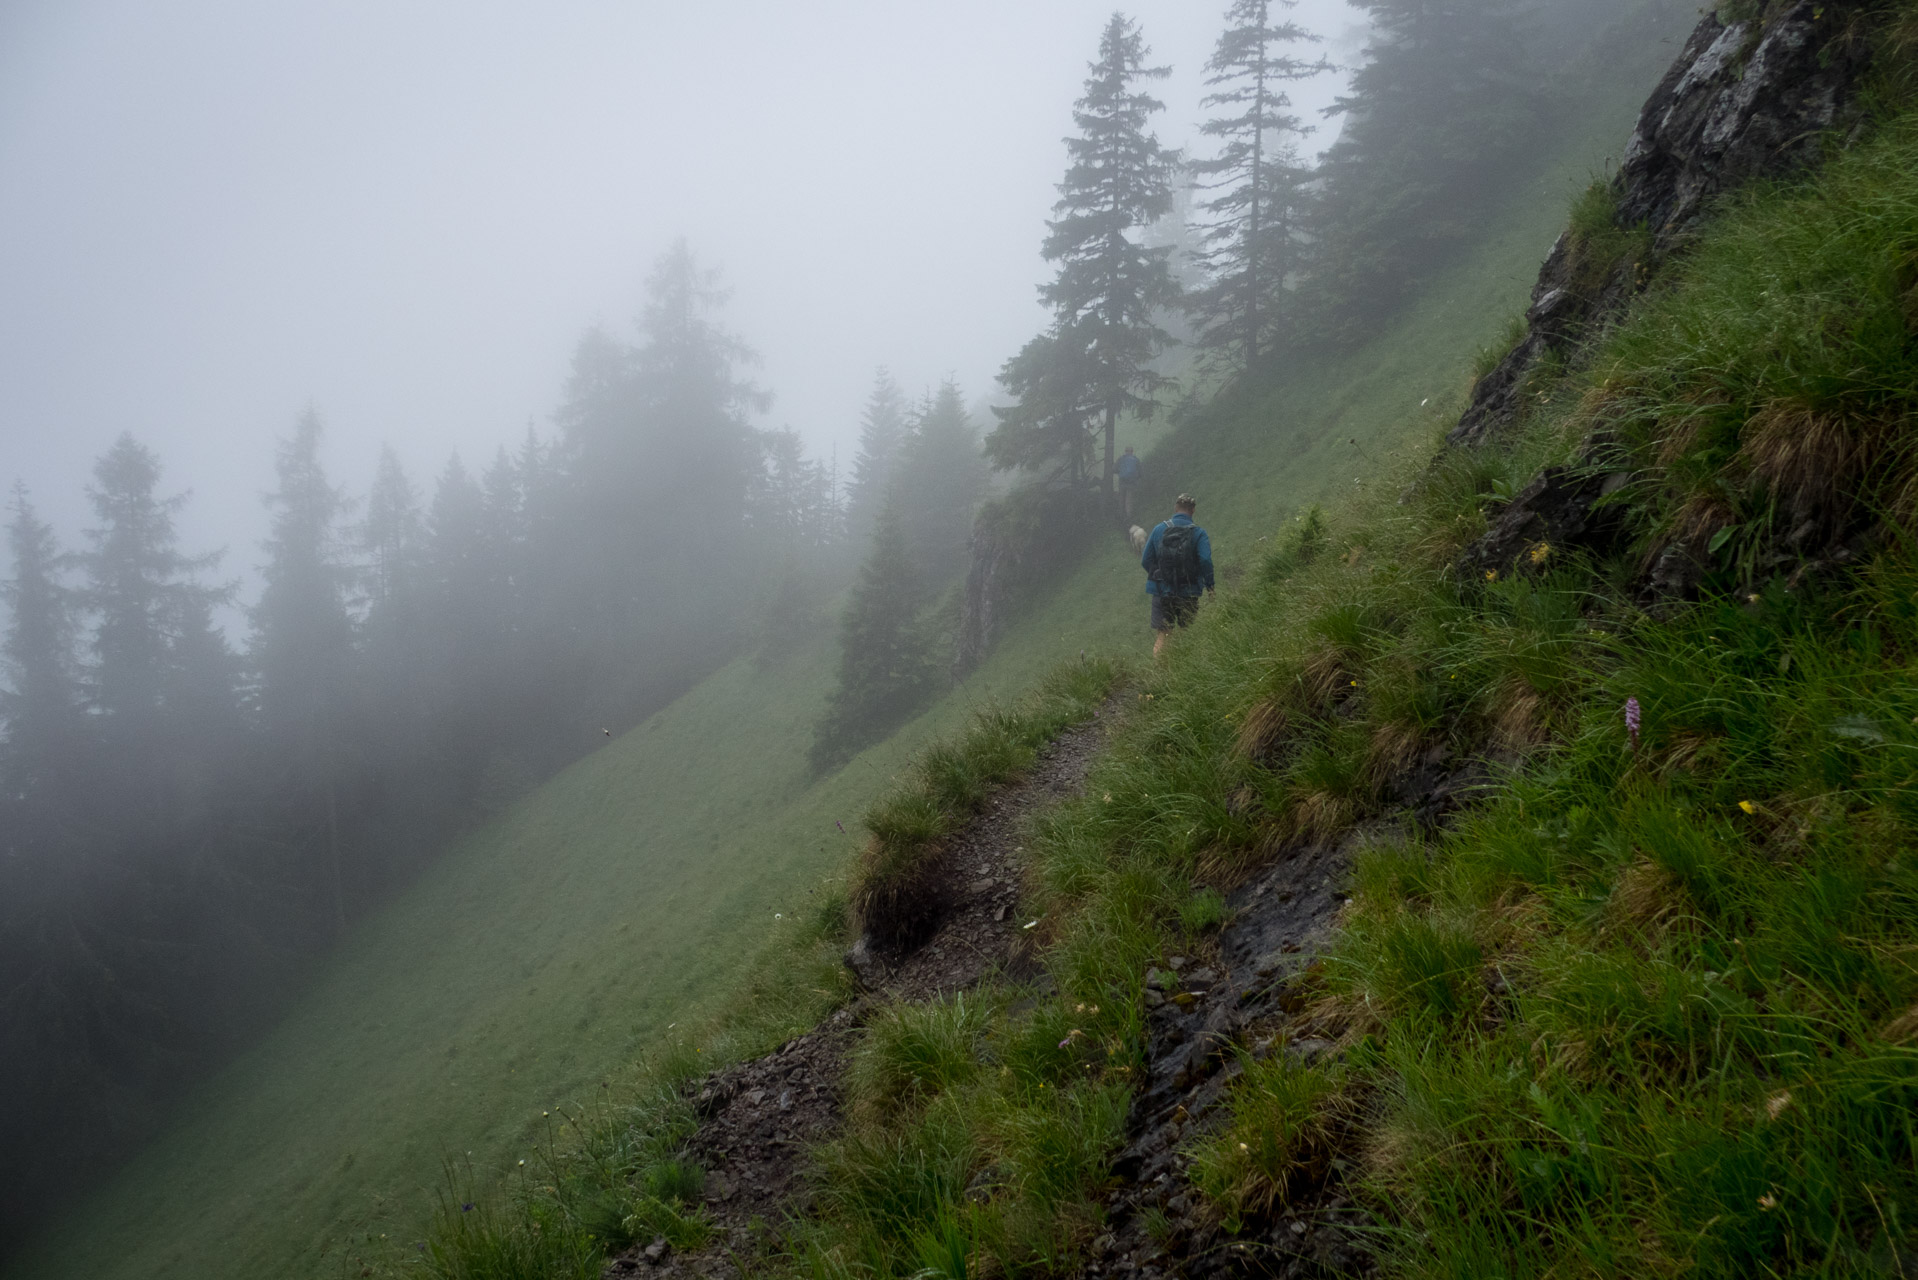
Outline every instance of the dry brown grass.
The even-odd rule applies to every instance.
[[[1879,1035],[1881,1039],[1893,1044],[1904,1044],[1918,1038],[1918,1003],[1888,1021],[1880,1028]]]
[[[1302,663],[1297,680],[1304,706],[1322,710],[1351,687],[1352,676],[1348,672],[1348,656],[1341,646],[1323,641]]]
[[[1853,504],[1864,471],[1876,453],[1870,434],[1857,431],[1854,424],[1798,404],[1785,403],[1768,407],[1750,418],[1741,433],[1739,458],[1794,524],[1810,520],[1823,524],[1842,521]]]
[[[1683,731],[1674,735],[1658,758],[1657,767],[1660,774],[1667,776],[1677,773],[1700,775],[1715,771],[1723,763],[1724,743],[1721,735],[1692,731]]]
[[[1368,747],[1366,766],[1369,782],[1375,790],[1382,790],[1395,780],[1411,770],[1426,745],[1424,731],[1416,724],[1395,720],[1378,725],[1374,730]]]
[[[1702,420],[1696,415],[1688,414],[1667,428],[1654,442],[1654,456],[1660,466],[1669,467],[1692,450],[1696,443]]]
[[[1240,758],[1251,760],[1263,760],[1273,755],[1286,735],[1289,725],[1289,717],[1285,705],[1276,699],[1268,699],[1257,704],[1247,712],[1235,738],[1233,750]]]
[[[1690,901],[1683,887],[1670,872],[1641,856],[1621,874],[1606,902],[1601,930],[1605,936],[1634,938],[1649,941],[1657,938],[1689,915]]]
[[[1508,679],[1499,686],[1492,699],[1489,717],[1494,734],[1500,745],[1509,750],[1523,752],[1540,745],[1547,737],[1543,699],[1530,685],[1516,679]]]
[[[1352,824],[1357,808],[1351,797],[1319,789],[1309,789],[1297,794],[1285,824],[1289,837],[1311,841],[1328,839],[1341,833]]]

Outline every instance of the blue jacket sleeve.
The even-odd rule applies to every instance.
[[[1201,528],[1198,538],[1198,550],[1203,570],[1204,583],[1206,590],[1213,590],[1215,583],[1212,550],[1208,533]]]

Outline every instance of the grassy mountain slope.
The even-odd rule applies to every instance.
[[[1858,24],[1887,56],[1878,128],[1853,132],[1817,175],[1737,193],[1576,372],[1548,366],[1527,384],[1524,432],[1491,448],[1407,455],[1389,487],[1353,499],[1313,536],[1289,538],[1166,664],[1152,669],[1086,791],[1040,824],[1033,846],[1055,999],[991,991],[885,1011],[852,1054],[846,1130],[817,1160],[816,1214],[790,1233],[769,1274],[910,1276],[1042,1273],[1315,1275],[1365,1254],[1397,1276],[1908,1275],[1918,1263],[1918,867],[1918,547],[1918,268],[1918,12],[1908,5]],[[1460,561],[1543,465],[1620,478],[1608,522],[1519,545],[1495,565]],[[1179,988],[1171,954],[1219,962],[1232,913],[1221,892],[1254,877],[1289,900],[1309,867],[1338,929],[1326,947],[1288,925],[1289,943]],[[1697,598],[1657,590],[1673,547],[1698,558]],[[1413,817],[1449,781],[1472,801],[1441,828]],[[1610,238],[1610,268],[1637,266],[1631,236]],[[1130,1172],[1109,1162],[1123,1135],[1138,1137]],[[1139,1089],[1143,1135],[1121,1121]]]
[[[351,1235],[415,1236],[446,1156],[467,1153],[483,1180],[525,1154],[547,1106],[590,1095],[670,1027],[717,1006],[843,865],[855,841],[837,831],[885,788],[908,753],[991,697],[1026,688],[1055,660],[1082,650],[1141,655],[1148,645],[1137,566],[1115,539],[1020,620],[982,670],[895,738],[818,784],[804,778],[804,752],[832,665],[824,640],[772,670],[737,662],[627,736],[567,771],[448,854],[412,890],[358,930],[303,1003],[272,1036],[206,1088],[169,1135],[49,1233],[10,1275],[169,1278],[335,1273],[352,1254]],[[1191,488],[1227,567],[1253,563],[1259,542],[1301,507],[1376,483],[1392,453],[1422,446],[1464,389],[1463,368],[1521,306],[1534,267],[1561,226],[1567,201],[1624,133],[1658,51],[1644,70],[1521,185],[1474,252],[1439,276],[1402,319],[1356,356],[1292,375],[1271,398],[1132,437],[1163,446],[1149,456],[1148,510]]]

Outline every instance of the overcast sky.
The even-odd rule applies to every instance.
[[[0,485],[22,478],[71,545],[88,522],[83,494],[91,462],[125,429],[161,454],[168,490],[194,489],[180,523],[190,551],[226,546],[225,576],[252,576],[276,439],[309,404],[323,415],[334,478],[362,492],[382,442],[394,445],[423,489],[454,449],[478,464],[533,423],[548,428],[578,335],[593,322],[627,334],[651,260],[679,235],[734,288],[727,322],[764,356],[757,378],[775,397],[761,425],[792,425],[847,464],[874,367],[885,364],[912,391],[953,373],[972,399],[1044,320],[1033,287],[1049,273],[1038,256],[1077,96],[1109,5],[1085,0],[693,5],[642,0],[342,0],[263,4],[256,0],[0,0]],[[1128,7],[1173,78],[1160,84],[1162,141],[1196,142],[1202,74],[1225,4],[1156,0]],[[1343,0],[1304,0],[1293,13],[1348,62],[1362,33]],[[1295,94],[1308,113],[1336,91],[1329,79]]]

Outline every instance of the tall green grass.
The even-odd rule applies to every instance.
[[[1178,787],[1192,827],[1183,833],[1136,810],[1093,836],[1112,869],[1072,886],[1087,915],[1065,944],[1087,980],[1120,980],[1119,924],[1153,919],[1137,883],[1199,875],[1247,838],[1218,806],[1229,787],[1256,791],[1279,841],[1392,816],[1375,782],[1431,741],[1485,753],[1499,768],[1474,809],[1436,839],[1399,822],[1359,854],[1340,941],[1316,982],[1324,1026],[1363,1046],[1341,1065],[1248,1072],[1224,1129],[1195,1148],[1197,1179],[1227,1223],[1287,1191],[1326,1100],[1355,1089],[1375,1100],[1349,1146],[1359,1187],[1388,1226],[1383,1259],[1395,1275],[1902,1274],[1918,1256],[1918,826],[1918,559],[1906,531],[1918,392],[1911,256],[1918,241],[1918,119],[1905,117],[1801,186],[1748,193],[1729,207],[1674,279],[1609,339],[1591,375],[1565,380],[1511,456],[1442,459],[1405,508],[1354,514],[1330,536],[1348,555],[1322,558],[1239,602],[1244,629],[1221,629],[1157,691],[1133,754],[1094,781],[1125,806]],[[1488,469],[1562,458],[1595,426],[1617,431],[1641,480],[1630,496],[1637,545],[1611,565],[1548,548],[1502,580],[1459,580],[1448,567],[1497,490]],[[1611,587],[1681,538],[1709,557],[1704,600],[1650,617]],[[1850,533],[1877,530],[1855,572],[1806,564],[1793,529],[1820,519]],[[1692,521],[1707,501],[1747,528],[1745,548]],[[1069,866],[1085,864],[1084,833],[1057,845]],[[1261,728],[1232,742],[1218,723],[1241,717]],[[1643,708],[1637,735],[1625,723],[1628,698]]]

